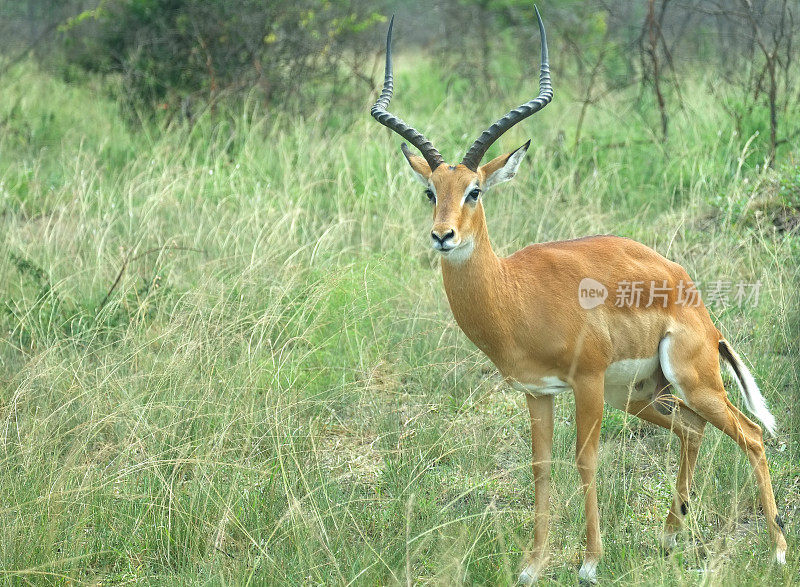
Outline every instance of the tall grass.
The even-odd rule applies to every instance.
[[[0,536],[0,575],[6,583],[231,583],[260,584],[513,583],[533,529],[529,433],[522,396],[504,387],[493,367],[459,332],[447,308],[435,256],[428,250],[429,209],[399,153],[398,140],[368,118],[368,100],[331,114],[318,104],[302,119],[249,104],[191,127],[131,130],[99,89],[68,87],[25,64],[10,73],[0,99]],[[763,136],[736,136],[722,109],[705,94],[699,79],[667,145],[655,135],[646,111],[615,98],[591,110],[578,148],[571,147],[579,107],[565,86],[549,109],[509,132],[491,154],[514,148],[532,136],[535,142],[516,182],[485,198],[495,248],[506,254],[531,242],[608,232],[635,237],[685,266],[698,281],[763,282],[759,303],[713,309],[718,327],[749,360],[780,425],[779,437],[766,443],[779,510],[788,521],[789,565],[775,568],[747,460],[730,439],[710,430],[704,442],[685,536],[676,556],[660,557],[656,546],[677,471],[677,444],[671,435],[609,409],[603,424],[599,489],[605,548],[601,577],[626,584],[790,584],[800,577],[792,519],[800,504],[798,425],[798,235],[776,231],[762,205],[794,194],[798,154],[786,153],[779,173],[762,169]],[[480,102],[445,91],[432,66],[421,65],[416,76],[401,71],[395,109],[428,133],[448,159],[456,159],[480,130],[533,88]],[[551,566],[543,582],[574,583],[583,537],[582,504],[574,464],[573,400],[565,395],[557,400]]]

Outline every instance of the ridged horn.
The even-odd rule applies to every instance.
[[[541,43],[541,57],[539,91],[538,96],[514,109],[498,120],[482,133],[470,148],[462,160],[462,164],[472,170],[476,171],[484,155],[489,148],[502,134],[521,121],[542,109],[552,100],[553,96],[548,59],[548,53],[544,26],[538,8],[534,6],[540,31]]]
[[[423,135],[400,119],[387,111],[393,92],[393,75],[391,49],[392,32],[394,15],[390,22],[387,37],[385,76],[382,93],[371,109],[371,115],[379,122],[404,138],[419,150],[428,163],[432,171],[444,162],[443,158],[430,142]]]

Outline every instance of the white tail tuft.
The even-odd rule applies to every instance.
[[[728,369],[739,388],[747,408],[764,426],[771,436],[775,437],[776,429],[776,420],[769,410],[757,384],[751,373],[740,357],[725,339],[719,340],[720,353]]]

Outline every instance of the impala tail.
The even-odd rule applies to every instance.
[[[771,436],[775,436],[776,420],[769,410],[756,382],[752,375],[740,357],[725,339],[719,339],[719,352],[728,367],[740,390],[746,407],[757,419],[761,421]]]

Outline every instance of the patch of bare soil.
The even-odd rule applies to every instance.
[[[317,449],[320,464],[333,475],[344,481],[349,481],[371,485],[375,484],[385,464],[382,456],[375,446],[377,439],[366,434],[353,431],[346,427],[338,425],[326,425],[320,439]]]

